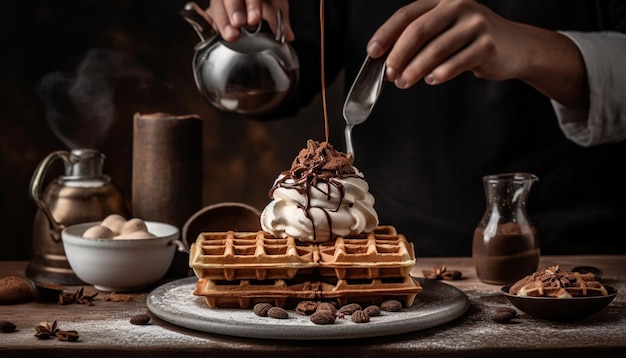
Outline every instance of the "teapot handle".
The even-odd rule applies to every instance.
[[[284,18],[282,12],[279,8],[277,11],[277,27],[276,40],[282,43],[286,42],[285,41]]]
[[[44,201],[42,195],[42,186],[48,169],[52,163],[57,159],[62,159],[66,168],[71,164],[69,158],[71,154],[67,151],[61,150],[50,153],[37,167],[30,183],[30,196],[35,202],[38,207],[45,215],[48,219],[50,224],[50,233],[55,241],[60,241],[60,237],[59,235],[64,226],[57,221],[52,214],[49,208]]]
[[[194,29],[200,38],[202,42],[205,42],[213,39],[217,34],[211,25],[211,20],[205,12],[194,2],[188,2],[180,12],[180,14]]]
[[[194,2],[187,2],[181,11],[180,14],[194,29],[202,41],[205,42],[214,38],[218,34],[211,25],[212,21],[203,9]],[[275,39],[283,44],[285,40],[284,17],[281,10],[277,9],[277,31]],[[261,28],[262,22],[260,21],[253,31],[248,27],[243,27],[242,32],[249,36],[253,36],[259,33]]]
[[[277,30],[275,40],[281,43],[285,43],[284,17],[281,10],[277,8]],[[250,31],[248,27],[243,27],[242,29],[245,34],[249,36],[253,36],[259,33],[262,24],[261,20],[257,25],[254,31]]]

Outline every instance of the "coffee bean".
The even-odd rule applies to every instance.
[[[131,316],[130,322],[131,324],[138,325],[145,325],[149,324],[150,320],[150,316],[149,316],[146,314],[139,314],[132,317]]]
[[[15,331],[16,328],[15,324],[12,323],[7,321],[0,321],[0,332],[5,333],[7,333]]]
[[[336,312],[339,314],[342,314],[351,315],[354,311],[359,310],[363,309],[362,308],[358,303],[350,303],[352,304],[347,304],[339,308],[340,309]]]
[[[385,311],[396,312],[401,310],[402,308],[402,304],[400,301],[396,300],[388,300],[383,302],[380,306],[381,310]]]
[[[508,310],[497,310],[491,317],[492,320],[497,323],[507,323],[512,320],[511,319],[515,317],[515,314]]]
[[[268,316],[268,312],[272,306],[270,303],[258,303],[254,306],[253,310],[256,315],[262,317],[266,317]]]
[[[365,312],[361,310],[354,311],[351,317],[351,320],[356,323],[366,323],[370,321],[370,319],[369,315]]]
[[[496,312],[509,312],[512,316],[512,318],[516,318],[518,316],[518,312],[514,309],[509,307],[501,307],[497,309]]]
[[[289,317],[288,312],[284,309],[280,307],[273,307],[269,309],[267,313],[269,318],[270,317],[278,319],[285,319]]]
[[[310,320],[315,324],[322,325],[331,324],[335,322],[336,317],[334,313],[328,310],[322,310],[320,311],[318,310],[310,316]]]
[[[372,317],[379,316],[381,313],[381,309],[379,306],[375,305],[371,305],[367,307],[363,310],[363,311],[368,314],[368,316]]]
[[[319,304],[316,309],[316,312],[323,311],[328,311],[332,313],[334,315],[337,311],[337,309],[334,304],[333,304],[329,302],[323,302]]]

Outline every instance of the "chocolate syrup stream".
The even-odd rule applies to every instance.
[[[320,209],[325,214],[329,227],[329,231],[332,239],[332,221],[330,215],[324,208],[311,206],[311,198],[309,194],[309,190],[315,189],[325,194],[327,200],[331,200],[332,187],[335,187],[340,193],[340,199],[337,207],[332,211],[337,212],[340,208],[345,195],[345,187],[335,178],[343,178],[352,177],[361,178],[355,173],[342,173],[337,169],[335,173],[324,172],[323,167],[328,159],[321,155],[313,165],[306,165],[294,166],[289,170],[282,172],[283,177],[274,184],[268,193],[272,199],[274,191],[279,187],[296,190],[300,194],[306,197],[306,205],[297,205],[305,212],[305,216],[310,220],[313,228],[313,238],[315,242],[317,237],[315,225],[313,217],[311,213],[311,209]],[[329,139],[329,124],[326,94],[325,69],[325,36],[324,25],[325,21],[324,12],[324,0],[320,0],[320,5],[321,71],[321,90],[325,130],[325,142],[328,143]],[[328,188],[326,192],[319,187],[319,183],[326,183]],[[294,181],[291,183],[286,183],[290,179]]]
[[[325,128],[325,139],[327,143],[329,140],[329,124],[327,106],[326,94],[325,71],[325,33],[324,0],[320,0],[320,18],[321,58],[321,88],[323,109]]]

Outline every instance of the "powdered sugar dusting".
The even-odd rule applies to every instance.
[[[161,319],[180,326],[200,331],[245,337],[287,339],[334,339],[381,336],[409,332],[433,327],[457,318],[465,312],[469,305],[468,297],[456,288],[440,283],[434,283],[417,296],[415,304],[411,307],[400,312],[383,312],[379,317],[373,317],[369,323],[358,324],[351,321],[349,316],[337,319],[333,325],[314,325],[308,316],[301,315],[289,310],[289,318],[281,320],[267,317],[256,316],[251,309],[209,308],[203,298],[193,295],[196,278],[192,277],[175,281],[162,286],[153,291],[148,297],[147,303],[150,310]]]

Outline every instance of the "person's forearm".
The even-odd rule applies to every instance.
[[[525,25],[520,25],[527,34],[528,65],[521,74],[519,78],[553,100],[577,112],[587,113],[589,109],[589,86],[583,57],[577,47],[572,40],[562,34]]]
[[[565,134],[571,141],[586,147],[596,145],[621,141],[626,139],[626,76],[626,67],[623,62],[626,57],[626,34],[619,32],[612,31],[585,33],[586,32],[562,32],[575,43],[583,57],[587,75],[589,90],[589,111],[581,111],[558,102],[552,101],[559,123]]]

